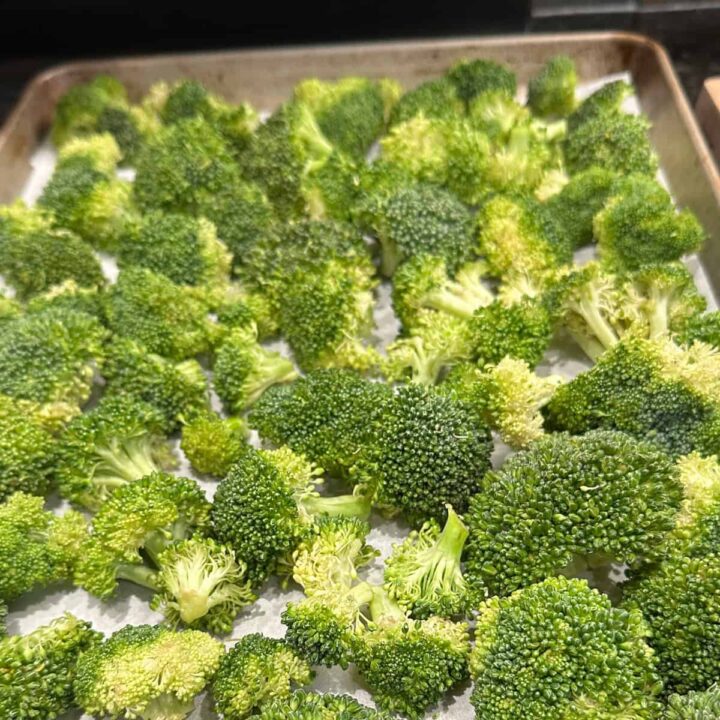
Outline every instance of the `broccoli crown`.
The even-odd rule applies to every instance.
[[[702,342],[716,348],[720,348],[720,311],[701,313],[686,318],[677,329],[676,340],[684,345],[691,345],[695,342]]]
[[[193,357],[209,349],[212,331],[206,305],[188,289],[174,284],[171,280],[148,269],[140,267],[131,267],[121,271],[116,282],[108,291],[106,298],[106,314],[109,327],[114,333],[142,344],[150,352],[178,361]]]
[[[207,380],[200,365],[193,359],[176,364],[158,355],[152,354],[142,346],[131,340],[121,338],[114,340],[107,348],[107,361],[103,367],[103,376],[108,381],[107,392],[110,396],[125,394],[154,407],[162,414],[164,432],[170,433],[178,429],[183,421],[189,421],[199,415],[207,413],[209,404]]]
[[[57,446],[52,437],[45,429],[41,418],[37,416],[21,402],[16,401],[9,397],[0,395],[0,502],[18,490],[35,495],[44,495],[49,491],[55,469]]]
[[[697,251],[705,240],[705,233],[697,218],[688,210],[676,211],[666,193],[661,193],[653,180],[642,182],[627,180],[628,191],[610,198],[603,209],[595,217],[593,225],[598,244],[600,257],[604,263],[618,269],[631,271],[650,264],[669,262],[679,259],[685,254]]]
[[[231,261],[231,256],[227,248],[217,237],[215,226],[203,218],[197,219],[183,215],[157,212],[146,214],[137,228],[133,228],[123,240],[118,256],[121,267],[143,267],[165,276],[178,285],[209,285],[214,288],[228,283]]]
[[[51,720],[63,715],[74,707],[73,683],[76,676],[76,668],[80,656],[98,645],[102,635],[92,630],[90,624],[68,613],[24,636],[17,635],[0,638],[0,665],[3,669],[0,679],[0,714],[15,720],[33,720],[39,718]]]
[[[656,718],[660,709],[656,696],[661,686],[652,653],[646,643],[647,629],[639,612],[614,609],[607,597],[589,588],[585,581],[558,577],[549,579],[516,592],[506,598],[491,598],[481,607],[476,631],[477,643],[471,655],[470,666],[475,685],[471,699],[479,720],[511,719],[521,716],[530,720],[550,718]]]
[[[247,450],[247,431],[244,421],[240,418],[232,418],[224,419],[212,412],[195,418],[183,426],[181,445],[182,450],[196,472],[212,475],[216,477],[224,477],[232,466]]]
[[[71,311],[85,313],[97,318],[100,322],[104,322],[103,292],[96,287],[81,287],[75,280],[67,280],[30,299],[26,306],[26,312],[31,313],[39,313],[52,308],[56,308],[64,312]],[[2,310],[0,306],[0,322],[2,319]]]
[[[53,229],[51,216],[43,211],[32,210],[19,203],[0,210],[0,271],[7,283],[15,289],[17,298],[25,300],[67,280],[73,280],[83,287],[101,286],[105,282],[101,267],[90,246],[70,231]],[[33,215],[37,218],[19,219],[18,215]]]
[[[489,431],[464,404],[418,385],[400,386],[385,402],[382,411],[376,419],[359,461],[359,474],[377,489],[377,502],[399,509],[413,522],[419,523],[432,518],[443,519],[447,503],[461,513],[466,510],[469,500],[480,489],[480,480],[490,466],[491,439]]]
[[[164,419],[157,409],[130,396],[119,395],[105,397],[93,410],[74,419],[64,431],[58,444],[56,477],[61,495],[72,502],[95,511],[109,498],[116,489],[161,469],[171,469],[176,463],[171,446],[163,436]]]
[[[449,272],[453,273],[473,255],[473,223],[471,214],[458,199],[446,191],[429,185],[416,185],[399,189],[383,202],[374,221],[374,230],[381,244],[381,270],[385,276],[391,276],[399,264],[415,256],[426,253],[437,255],[445,260]]]
[[[521,269],[531,275],[538,274],[571,260],[571,248],[566,237],[562,235],[548,209],[530,196],[522,195],[496,195],[486,202],[479,211],[476,219],[478,250],[487,262],[490,273],[500,278],[515,270]]]
[[[477,97],[485,93],[501,93],[509,98],[514,98],[517,90],[517,81],[514,73],[504,65],[488,60],[482,59],[466,60],[457,61],[447,72],[446,76],[455,87],[457,95],[467,104]]]
[[[564,187],[556,194],[549,199],[547,205],[554,218],[559,230],[566,238],[574,250],[593,242],[593,218],[605,205],[617,176],[610,170],[604,167],[591,167],[572,176]]]
[[[709,720],[720,715],[720,692],[716,684],[704,691],[692,691],[683,695],[674,694],[668,699],[668,703],[663,716],[664,720]]]
[[[260,720],[317,720],[321,718],[325,720],[386,720],[385,714],[359,704],[354,698],[346,695],[339,695],[323,694],[300,691],[296,691],[288,696],[270,701],[261,708],[259,716]]]
[[[74,685],[75,697],[81,708],[91,715],[115,717],[141,717],[147,720],[181,720],[192,710],[194,698],[202,691],[219,666],[224,650],[221,642],[202,632],[193,630],[175,631],[163,626],[142,625],[133,627],[128,625],[115,633],[99,645],[84,653],[78,663]]]
[[[390,114],[390,125],[393,126],[421,114],[429,118],[452,118],[461,115],[464,109],[464,105],[455,82],[445,76],[434,80],[427,81],[404,93],[393,108]]]
[[[226,337],[217,351],[213,367],[213,382],[218,395],[230,413],[239,413],[258,399],[266,389],[276,384],[292,381],[297,377],[297,373],[291,361],[276,352],[265,349],[258,343],[255,324],[244,328],[234,328]]]
[[[641,611],[650,629],[650,643],[657,657],[659,672],[664,681],[666,692],[683,693],[693,690],[704,690],[716,680],[720,671],[720,635],[718,631],[714,600],[720,588],[720,558],[713,547],[711,552],[701,557],[686,557],[682,552],[671,552],[657,565],[648,569],[625,586],[623,604],[630,609]]]
[[[226,720],[239,720],[262,708],[265,704],[277,699],[287,700],[295,687],[301,687],[310,683],[314,675],[308,663],[296,654],[283,640],[265,637],[257,632],[241,638],[223,658],[212,685],[215,706]]]
[[[0,578],[0,597],[7,602],[37,587],[43,587],[68,578],[72,573],[79,549],[87,533],[86,522],[81,514],[71,511],[62,516],[57,516],[43,509],[44,499],[21,492],[16,492],[0,505],[0,560],[6,569]]]
[[[332,218],[350,222],[359,197],[359,180],[362,164],[347,157],[338,151],[333,151],[329,157],[320,165],[311,169],[303,180],[302,191],[305,202],[307,215],[312,219]]]
[[[296,452],[304,454],[329,472],[347,477],[357,462],[358,454],[367,441],[373,423],[383,411],[384,403],[391,393],[390,388],[381,383],[369,382],[350,370],[329,369],[313,371],[289,385],[271,387],[254,406],[250,415],[250,423],[263,438],[277,445],[287,445]]]
[[[473,498],[466,519],[470,532],[467,547],[467,577],[477,588],[486,587],[494,594],[506,594],[560,572],[578,557],[596,565],[615,561],[633,564],[655,555],[666,533],[673,528],[682,498],[682,489],[671,459],[655,446],[615,431],[592,431],[578,437],[561,434],[548,435],[532,443],[529,448],[508,460],[499,471],[488,473],[482,483],[482,491]]]
[[[106,332],[94,317],[82,313],[53,308],[40,313],[21,316],[0,325],[0,392],[20,400],[27,400],[57,409],[57,416],[68,419],[79,412],[79,408],[89,397],[93,381],[95,363],[102,358]]]
[[[623,101],[633,93],[633,87],[625,81],[620,80],[605,84],[581,102],[579,106],[569,115],[567,122],[569,131],[574,131],[586,121],[596,117],[619,112]]]
[[[530,81],[528,85],[528,104],[533,113],[541,117],[554,116],[565,116],[572,112],[575,106],[575,92],[577,81],[577,75],[574,62],[570,57],[559,55],[550,59]]]
[[[445,130],[445,153],[447,161],[445,184],[449,190],[467,205],[477,205],[482,203],[490,192],[497,187],[498,183],[503,184],[498,172],[502,162],[497,161],[496,150],[486,133],[480,130],[470,122],[447,122]]]
[[[563,150],[566,166],[571,175],[593,167],[602,167],[621,174],[638,173],[653,176],[657,169],[657,159],[648,139],[649,122],[643,117],[623,114],[619,112],[601,112],[591,115],[569,131],[563,142]]]

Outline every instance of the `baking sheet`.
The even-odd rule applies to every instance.
[[[104,603],[80,589],[58,586],[50,592],[41,590],[27,595],[13,603],[8,618],[8,632],[13,633],[26,633],[67,611],[92,622],[95,628],[107,634],[114,632],[127,624],[159,623],[163,616],[148,607],[152,592],[122,582],[117,595],[112,601]],[[230,647],[238,637],[255,632],[261,632],[272,637],[283,637],[284,629],[279,616],[289,601],[301,599],[302,593],[293,587],[283,589],[273,580],[267,585],[258,601],[242,613],[236,622],[233,633],[224,640]],[[405,537],[409,529],[402,521],[385,519],[373,513],[370,541],[381,553],[381,557],[360,573],[373,583],[382,581],[382,558],[390,552],[392,545]],[[345,693],[352,695],[365,704],[372,705],[371,695],[362,687],[351,666],[349,670],[318,668],[316,678],[311,688],[322,692]],[[57,155],[47,139],[37,148],[31,160],[32,172],[20,196],[30,204],[35,202],[52,173]],[[556,345],[550,348],[538,370],[541,375],[552,372],[572,378],[590,365],[577,347]],[[378,288],[375,312],[377,345],[384,346],[394,338],[399,328],[391,308],[389,284],[385,283]],[[469,683],[459,688],[428,716],[444,720],[473,720],[474,712],[469,702],[470,688]],[[708,300],[709,310],[718,308],[706,274],[697,257],[693,255],[686,260],[700,290]],[[210,499],[218,483],[195,475],[177,447],[182,462],[176,474],[196,478]],[[189,716],[194,720],[210,720],[217,717],[208,698],[203,696],[198,699],[194,712]],[[579,87],[578,95],[583,98],[604,83],[619,79],[631,81],[629,73],[621,73]],[[113,281],[118,273],[113,258],[101,256],[104,273]],[[509,453],[509,449],[497,440],[492,463],[497,467]],[[56,496],[49,498],[49,506],[58,511],[64,510],[68,505]],[[576,262],[584,262],[592,258],[592,248],[587,248],[576,254]],[[639,105],[635,96],[626,100],[625,110],[638,113]],[[90,717],[73,711],[65,716],[66,720]],[[118,174],[125,179],[132,180],[132,170],[121,169]],[[284,344],[276,342],[273,347],[286,351]],[[221,410],[217,398],[212,398],[215,409]],[[520,99],[525,94],[521,88]]]

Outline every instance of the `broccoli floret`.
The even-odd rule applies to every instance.
[[[529,82],[528,87],[528,105],[534,114],[541,117],[556,116],[565,116],[571,113],[575,106],[575,92],[577,81],[577,74],[573,60],[567,56],[559,55],[549,60]]]
[[[140,223],[124,237],[118,255],[120,266],[124,268],[132,266],[143,267],[165,276],[177,285],[208,286],[211,291],[218,292],[229,282],[231,256],[225,245],[218,239],[215,226],[203,218],[197,219],[182,215],[152,212],[145,215]]]
[[[603,167],[592,167],[571,177],[565,186],[548,200],[547,206],[561,232],[566,238],[572,248],[577,249],[593,242],[593,218],[602,209],[610,194],[617,176],[610,170]]]
[[[699,250],[705,238],[704,230],[693,213],[689,210],[675,211],[668,195],[654,181],[643,178],[628,178],[595,217],[593,225],[598,244],[599,254],[604,263],[619,270],[635,270],[646,265],[678,260],[684,255]]]
[[[207,412],[209,404],[207,379],[200,365],[193,359],[176,364],[158,355],[149,353],[144,347],[129,339],[115,339],[107,348],[107,360],[103,368],[103,375],[107,382],[107,394],[112,395],[126,394],[159,410],[164,420],[163,429],[167,434],[179,429],[182,423]]]
[[[670,697],[663,716],[664,720],[711,720],[716,717],[720,716],[720,690],[716,684],[704,691],[692,691],[684,695],[675,694]]]
[[[69,311],[85,313],[94,317],[104,323],[104,317],[103,292],[95,287],[82,287],[73,280],[67,280],[30,299],[26,307],[27,313],[40,313],[52,308],[56,308],[64,312]],[[2,316],[2,311],[0,307],[0,323]]]
[[[458,199],[442,189],[426,185],[417,185],[400,189],[382,202],[373,221],[373,230],[381,245],[381,270],[384,275],[391,276],[400,263],[421,254],[433,254],[444,259],[449,272],[453,273],[473,255],[473,217]]]
[[[205,687],[216,672],[224,652],[221,642],[200,631],[188,630],[178,632],[162,626],[139,625],[134,627],[128,625],[113,634],[100,645],[83,654],[77,666],[74,688],[76,700],[82,709],[91,715],[117,717],[138,717],[147,720],[182,720],[192,711],[194,699]]]
[[[312,693],[301,691],[296,691],[286,698],[277,699],[269,702],[260,709],[259,720],[317,720],[320,716],[324,720],[387,720],[386,715],[368,707],[362,705],[350,696]]]
[[[181,445],[182,450],[196,472],[212,475],[216,477],[224,477],[232,465],[247,451],[247,430],[244,420],[236,417],[224,419],[214,413],[199,416],[183,426]]]
[[[394,545],[392,553],[385,563],[384,586],[388,596],[416,618],[425,618],[431,615],[450,617],[466,614],[473,602],[473,597],[463,577],[460,562],[468,531],[460,518],[451,506],[447,506],[447,519],[443,528],[434,520],[428,521],[418,530],[413,532],[400,544]]]
[[[17,298],[25,300],[66,280],[73,280],[82,286],[89,287],[102,286],[105,281],[100,264],[90,246],[72,232],[53,228],[51,215],[41,210],[32,210],[19,201],[12,205],[0,208],[0,272],[7,283],[15,289]]]
[[[563,381],[559,376],[553,375],[542,377],[536,375],[525,361],[506,356],[495,365],[487,365],[482,369],[468,363],[459,365],[453,369],[440,387],[441,391],[454,395],[465,402],[483,417],[489,426],[498,432],[504,442],[514,449],[521,449],[544,434],[541,410],[551,399],[555,391]]]
[[[682,497],[682,490],[671,459],[654,445],[615,431],[598,431],[576,437],[560,434],[547,435],[531,444],[528,449],[506,461],[502,468],[485,476],[481,490],[472,500],[465,519],[470,531],[467,547],[467,578],[477,589],[487,587],[491,593],[504,595],[563,571],[579,558],[592,568],[615,562],[633,564],[655,555],[666,533],[673,528]]]
[[[278,331],[276,309],[270,297],[264,293],[245,289],[241,284],[231,284],[226,290],[224,296],[217,305],[216,311],[217,321],[222,328],[248,327],[253,321],[256,325],[259,340],[264,341],[277,335]]]
[[[517,89],[517,81],[514,73],[505,66],[490,60],[480,59],[469,60],[465,59],[457,62],[451,66],[445,75],[456,88],[457,95],[468,105],[473,99],[486,93],[497,93],[514,99]]]
[[[238,641],[223,658],[212,685],[212,693],[216,708],[226,720],[241,720],[274,699],[288,699],[294,688],[309,684],[314,675],[309,665],[292,650],[283,640],[271,638],[256,633],[245,636]]]
[[[59,420],[68,420],[80,412],[80,408],[89,398],[93,384],[95,365],[103,357],[106,332],[96,319],[84,313],[53,308],[40,313],[22,316],[0,325],[0,392],[17,399],[31,401],[42,406],[44,413]]]
[[[477,216],[477,240],[479,253],[484,256],[491,274],[502,277],[520,268],[531,276],[556,267],[571,260],[571,248],[566,237],[562,235],[547,208],[529,196],[517,195],[496,195],[483,205]]]
[[[465,405],[419,385],[400,386],[384,403],[382,411],[375,421],[358,459],[358,476],[376,488],[376,502],[398,509],[413,522],[419,524],[431,518],[442,519],[445,515],[445,506],[450,503],[460,514],[465,511],[472,496],[479,490],[481,478],[489,468],[489,457],[492,447],[489,431]]]
[[[0,561],[7,570],[0,577],[0,596],[5,601],[10,601],[37,587],[43,587],[68,579],[72,574],[80,548],[87,535],[86,523],[82,515],[71,510],[60,517],[43,509],[44,499],[21,492],[17,492],[10,496],[0,507]]]
[[[130,396],[120,395],[105,397],[95,409],[71,421],[58,442],[56,476],[61,495],[74,503],[96,512],[116,489],[161,469],[169,470],[175,467],[177,462],[170,444],[163,436],[164,417],[157,409]]]
[[[370,510],[370,499],[360,494],[334,497],[320,497],[316,490],[319,470],[302,456],[295,454],[287,448],[271,451],[248,451],[235,463],[217,489],[211,514],[212,526],[216,537],[233,548],[248,565],[248,575],[255,586],[260,585],[297,546],[313,516],[323,514],[367,517]]]
[[[404,93],[400,98],[390,114],[390,127],[421,114],[429,118],[451,118],[461,116],[465,107],[457,87],[447,76],[433,80],[427,81]]]
[[[514,96],[500,90],[483,92],[471,101],[468,108],[468,116],[470,124],[499,144],[507,142],[514,127],[527,126],[531,120],[529,111],[515,100]]]
[[[393,106],[401,94],[399,84],[387,79],[376,81],[361,77],[345,77],[333,83],[316,79],[306,79],[295,87],[293,95],[295,101],[308,107],[312,113],[320,130],[329,141],[343,152],[358,160],[362,160],[372,144],[382,131]]]
[[[347,478],[357,462],[359,453],[370,435],[372,426],[377,420],[391,391],[385,384],[366,381],[354,372],[338,369],[329,369],[311,372],[289,385],[276,386],[268,390],[254,406],[250,415],[250,423],[264,439],[278,445],[286,444],[295,452],[303,454],[329,472]]]
[[[292,362],[277,352],[265,349],[258,343],[256,329],[253,324],[245,328],[235,328],[225,338],[217,351],[213,367],[213,382],[218,395],[229,412],[238,413],[252,404],[270,387],[275,384],[289,382],[299,377]]]
[[[626,612],[612,607],[607,597],[589,588],[584,581],[557,577],[531,586],[506,598],[491,598],[481,607],[476,631],[477,643],[470,656],[470,668],[475,684],[471,700],[479,720],[510,720],[521,716],[530,720],[550,718],[630,718],[648,720],[657,717],[661,707],[657,697],[661,684],[656,672],[654,659],[645,639],[648,633],[640,612]]]
[[[334,151],[321,165],[312,168],[303,180],[302,187],[306,214],[312,219],[320,220],[330,218],[350,222],[359,197],[360,174],[362,165],[348,158],[338,151]]]
[[[713,311],[699,314],[687,318],[677,330],[675,338],[678,343],[689,346],[696,342],[701,342],[716,348],[720,348],[720,311]]]
[[[469,637],[467,625],[436,617],[420,621],[409,620],[399,606],[393,602],[381,588],[374,588],[369,606],[372,624],[367,630],[352,637],[353,658],[361,677],[367,684],[378,706],[391,713],[400,713],[412,720],[422,718],[428,708],[440,701],[449,690],[468,676]]]
[[[0,679],[0,714],[14,720],[53,720],[75,707],[73,688],[79,658],[97,646],[102,638],[102,634],[91,629],[90,624],[67,613],[62,616],[24,636],[16,635],[0,639],[0,665],[3,669]]]
[[[569,116],[567,122],[569,131],[573,131],[586,121],[599,116],[611,115],[620,112],[623,101],[633,93],[633,87],[625,81],[620,80],[604,84],[597,90],[585,99]]]
[[[178,361],[190,358],[210,349],[213,328],[207,313],[207,306],[189,289],[176,285],[166,277],[145,268],[132,267],[121,271],[115,284],[109,288],[106,298],[106,314],[109,328],[119,336],[133,340],[145,346],[149,352]]]
[[[447,123],[445,136],[446,175],[445,186],[462,201],[469,205],[480,205],[493,189],[492,184],[497,178],[496,172],[498,168],[496,150],[488,139],[485,133],[480,131],[467,121],[459,123]]]

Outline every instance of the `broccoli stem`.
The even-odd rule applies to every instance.
[[[461,319],[468,319],[472,318],[475,310],[479,307],[489,304],[492,300],[487,301],[483,298],[474,297],[461,288],[457,288],[461,291],[457,294],[451,290],[444,289],[437,292],[430,293],[427,299],[427,305],[433,309],[450,314]]]
[[[599,298],[594,295],[587,298],[581,298],[577,303],[577,309],[579,313],[584,319],[605,350],[610,348],[617,344],[619,340],[613,328],[606,320],[598,308]]]
[[[186,539],[189,533],[189,526],[187,522],[184,518],[178,518],[169,530],[159,530],[154,532],[147,537],[143,546],[144,549],[156,565],[160,565],[159,559],[162,553],[171,545],[175,542]]]
[[[263,350],[263,356],[245,385],[245,404],[250,405],[257,401],[262,394],[271,386],[292,381],[299,377],[298,373],[290,360],[277,353]]]
[[[449,503],[446,507],[448,513],[446,522],[437,543],[436,552],[442,555],[452,559],[454,563],[459,563],[465,543],[469,533],[461,518],[457,514]]]
[[[98,447],[95,452],[102,460],[97,470],[107,476],[104,485],[114,475],[126,482],[132,482],[159,470],[153,458],[151,442],[148,435],[142,435],[133,438],[129,438],[106,447]]]
[[[332,516],[356,517],[362,519],[367,519],[370,515],[372,503],[369,497],[357,493],[331,497],[314,495],[305,496],[299,502],[303,511],[311,515],[317,515],[324,514]]]
[[[125,563],[117,566],[116,573],[116,578],[130,581],[140,586],[156,591],[158,590],[157,577],[155,571],[143,564],[133,564]]]
[[[381,586],[371,586],[372,593],[369,602],[369,609],[371,618],[374,623],[386,623],[391,624],[398,621],[403,622],[406,618],[406,614],[398,604],[391,600],[385,591]]]
[[[651,310],[648,317],[649,325],[649,335],[651,339],[663,336],[668,332],[668,315],[669,299],[667,295],[656,292],[651,292],[650,296],[651,302],[650,306]]]
[[[173,694],[165,693],[152,699],[149,704],[142,709],[137,711],[137,717],[141,720],[182,720],[188,716],[193,709],[194,705],[194,697],[189,700],[183,701]]]

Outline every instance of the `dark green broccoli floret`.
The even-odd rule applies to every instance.
[[[350,696],[312,693],[297,691],[288,697],[271,701],[262,707],[259,716],[260,720],[316,720],[320,717],[324,720],[387,720],[386,715],[368,707],[362,705]]]
[[[288,698],[294,688],[310,684],[314,674],[309,665],[292,650],[283,640],[271,638],[256,633],[242,637],[223,658],[212,685],[212,693],[216,708],[226,720],[241,720],[273,700]]]
[[[103,367],[103,375],[108,384],[106,392],[110,395],[129,395],[156,408],[162,414],[165,432],[170,433],[178,429],[182,423],[207,412],[209,404],[207,379],[200,365],[193,359],[176,364],[160,356],[151,353],[141,345],[126,339],[115,339],[107,348],[107,361]]]
[[[24,636],[16,635],[0,639],[0,713],[6,718],[16,720],[53,720],[75,707],[73,684],[77,671],[77,664],[80,657],[98,645],[102,637],[100,633],[92,630],[90,624],[68,613]]]
[[[620,80],[605,84],[585,99],[570,115],[567,120],[568,130],[573,131],[587,120],[599,116],[616,113],[621,110],[622,102],[633,93],[633,87],[624,81]]]
[[[421,114],[428,118],[452,118],[461,115],[464,109],[464,104],[459,91],[455,83],[447,77],[442,77],[437,79],[424,82],[401,96],[390,115],[390,125],[392,126]]]
[[[682,489],[670,458],[655,446],[615,431],[592,431],[578,438],[562,434],[548,435],[532,443],[529,448],[508,460],[499,471],[488,473],[465,518],[470,531],[467,547],[467,577],[478,589],[487,587],[493,594],[506,594],[560,572],[579,558],[591,567],[616,562],[633,564],[657,554],[664,536],[674,525],[682,496]]]
[[[584,581],[559,577],[546,580],[505,598],[492,598],[481,607],[476,631],[477,643],[470,656],[470,668],[475,684],[471,698],[478,720],[513,720],[519,717],[535,720],[550,718],[632,718],[636,720],[650,720],[657,717],[661,707],[657,697],[661,684],[655,670],[654,658],[646,642],[647,629],[639,612],[627,612],[612,607],[607,597],[589,588]]]
[[[481,59],[457,61],[447,72],[446,77],[454,84],[458,96],[467,104],[476,97],[488,92],[501,93],[513,99],[517,90],[517,83],[515,75],[510,69],[505,66],[490,60]]]
[[[548,61],[530,81],[528,85],[528,105],[534,114],[541,117],[554,116],[566,116],[575,108],[575,92],[577,81],[577,74],[573,60],[569,56],[558,55]]]
[[[384,403],[392,391],[383,383],[369,382],[353,372],[339,369],[326,369],[312,372],[291,384],[270,388],[252,409],[250,423],[264,439],[278,445],[286,444],[297,453],[303,454],[331,473],[347,477],[357,462],[358,454],[370,435],[372,426],[382,412]]]
[[[101,644],[83,654],[77,666],[74,688],[77,703],[86,713],[100,717],[135,717],[151,720],[183,719],[192,711],[196,696],[200,694],[217,670],[224,651],[222,643],[203,632],[192,630],[178,632],[163,626],[142,625],[133,627],[128,625],[116,632]]]
[[[224,419],[215,414],[199,415],[182,427],[181,448],[195,471],[223,478],[232,466],[248,449],[247,430],[244,422],[241,418],[235,417]]]
[[[70,511],[59,517],[43,509],[44,499],[17,491],[0,506],[0,561],[6,570],[0,577],[0,597],[6,601],[10,601],[35,588],[43,587],[70,578],[81,546],[87,535],[86,521],[78,512]]]
[[[717,684],[704,691],[692,691],[684,695],[677,694],[670,696],[663,718],[665,720],[712,720],[720,715],[720,689]]]
[[[7,283],[15,289],[17,298],[25,299],[49,289],[66,280],[73,280],[83,287],[101,286],[105,281],[101,267],[90,246],[72,232],[53,228],[51,215],[40,210],[32,210],[20,202],[0,209],[0,272]]]
[[[91,411],[73,420],[64,431],[58,444],[56,474],[61,495],[71,501],[95,511],[109,498],[116,489],[161,469],[171,469],[177,464],[170,443],[163,437],[164,418],[156,408],[126,395],[111,396],[105,398]]]
[[[698,341],[712,346],[716,348],[720,348],[720,311],[714,311],[701,314],[699,313],[686,319],[677,330],[676,338],[677,342],[688,345]]]
[[[115,284],[109,288],[106,298],[106,314],[109,327],[117,335],[133,340],[145,346],[149,352],[179,361],[201,354],[209,349],[212,337],[213,327],[207,313],[207,306],[189,289],[176,285],[166,277],[145,268],[132,267],[121,271]]]

